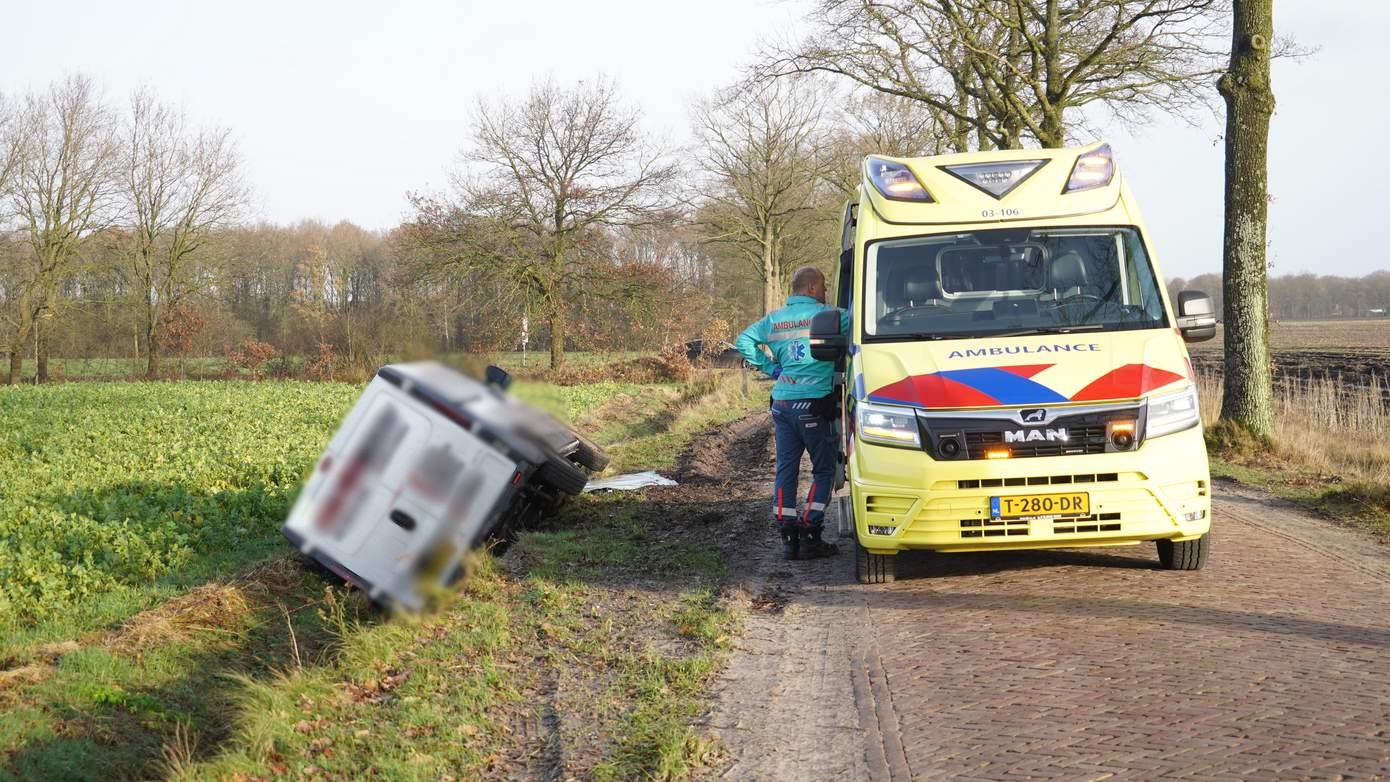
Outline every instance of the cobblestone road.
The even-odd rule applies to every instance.
[[[766,564],[761,586],[786,607],[752,616],[743,652],[733,660],[711,722],[734,756],[724,775],[730,779],[1024,779],[1222,779],[1374,778],[1390,776],[1390,557],[1382,544],[1234,486],[1216,487],[1213,557],[1205,570],[1193,573],[1159,571],[1152,546],[1067,551],[909,557],[900,566],[898,583],[870,588],[850,584],[848,556],[834,566]],[[845,700],[853,703],[858,722],[845,716]],[[808,725],[805,739],[786,723]],[[790,662],[800,642],[805,662]]]

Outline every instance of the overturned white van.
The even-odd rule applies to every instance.
[[[506,373],[491,367],[484,382],[435,361],[384,366],[343,421],[304,486],[281,531],[295,547],[383,604],[416,610],[431,590],[452,583],[461,574],[462,558],[467,551],[504,527],[582,490],[591,471],[601,470],[609,460],[602,450],[549,415],[514,399],[506,390],[510,380]]]

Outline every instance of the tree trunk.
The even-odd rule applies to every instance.
[[[1065,146],[1065,128],[1064,117],[1061,54],[1061,28],[1059,0],[1048,0],[1046,6],[1046,20],[1043,35],[1043,55],[1045,59],[1044,90],[1047,99],[1040,107],[1042,114],[1039,141],[1044,148],[1061,148]]]
[[[551,302],[549,315],[550,341],[550,369],[557,370],[563,366],[565,359],[566,316],[562,305],[557,302]]]
[[[781,306],[781,288],[780,275],[775,253],[771,229],[767,227],[764,231],[762,246],[763,298],[763,314],[766,315]]]
[[[143,302],[141,317],[140,328],[143,333],[147,362],[145,377],[151,380],[157,377],[159,370],[159,349],[157,331],[158,314],[156,310],[157,304],[151,279],[147,277],[145,282],[146,296]]]
[[[1231,62],[1217,85],[1227,107],[1225,142],[1225,213],[1223,259],[1224,334],[1224,391],[1220,415],[1264,439],[1273,434],[1273,398],[1268,336],[1268,288],[1266,250],[1267,206],[1267,147],[1269,127],[1275,104],[1270,77],[1270,46],[1273,34],[1273,0],[1235,0]]]
[[[49,379],[48,364],[49,352],[48,329],[42,324],[37,321],[35,325],[36,357],[36,383],[46,383]]]
[[[24,358],[24,354],[31,331],[34,326],[32,297],[26,292],[21,295],[18,302],[18,315],[19,319],[10,348],[10,368],[7,382],[11,385],[19,384],[22,380],[22,370]]]
[[[1044,148],[1061,148],[1065,146],[1065,132],[1062,122],[1052,112],[1045,110],[1039,140]]]
[[[146,379],[156,379],[160,371],[160,348],[157,331],[153,317],[146,319],[145,328],[145,336],[147,359]]]

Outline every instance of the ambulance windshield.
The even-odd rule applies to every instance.
[[[1106,331],[1166,327],[1167,323],[1158,284],[1138,232],[1130,228],[1104,227],[1098,228],[1035,229],[1015,228],[988,230],[876,242],[868,247],[865,275],[864,322],[866,336],[882,340],[943,339],[1083,331]]]

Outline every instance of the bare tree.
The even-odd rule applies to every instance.
[[[933,112],[956,148],[1017,148],[1025,135],[1048,147],[1062,146],[1084,107],[1100,104],[1123,119],[1136,119],[1151,110],[1180,114],[1203,102],[1203,84],[1218,73],[1215,34],[1226,0],[853,0],[820,0],[811,18],[815,31],[798,44],[769,51],[758,71],[766,78],[819,71],[839,75],[865,88],[922,102]]]
[[[197,263],[215,232],[233,225],[247,203],[247,191],[240,176],[239,161],[229,129],[221,128],[191,129],[180,109],[159,102],[152,92],[143,89],[133,94],[126,126],[119,182],[122,206],[129,223],[123,234],[122,256],[135,298],[147,355],[146,376],[153,379],[160,372],[161,330],[165,317],[212,282],[212,276]]]
[[[518,103],[479,101],[476,111],[468,160],[474,165],[457,180],[469,210],[497,219],[517,233],[512,256],[506,260],[513,278],[537,297],[549,324],[552,368],[559,368],[564,362],[569,310],[567,296],[568,284],[584,272],[594,232],[653,219],[673,200],[669,187],[679,170],[640,128],[640,111],[623,105],[614,82],[603,78],[566,89],[549,80],[534,85],[526,99]]]
[[[22,374],[23,348],[31,335],[37,334],[37,378],[42,382],[47,376],[46,334],[40,327],[51,318],[60,285],[73,270],[82,249],[91,238],[110,225],[113,218],[114,173],[119,153],[114,117],[90,78],[74,75],[52,85],[45,93],[29,95],[18,119],[20,139],[13,175],[5,196],[19,223],[22,247],[13,276],[17,290],[9,317],[12,335],[8,383],[18,383]]]
[[[1273,433],[1273,399],[1269,342],[1266,242],[1268,196],[1267,179],[1268,130],[1276,102],[1271,88],[1270,59],[1273,45],[1273,0],[1235,0],[1229,69],[1221,78],[1218,86],[1227,106],[1225,145],[1225,211],[1223,269],[1225,368],[1221,417],[1236,423],[1263,439]]]
[[[716,101],[699,103],[693,110],[694,131],[700,146],[700,162],[706,174],[700,188],[703,202],[698,218],[708,241],[731,244],[754,267],[763,286],[762,306],[764,314],[780,306],[784,290],[783,275],[789,268],[809,262],[818,248],[814,247],[813,223],[826,217],[826,201],[820,188],[835,159],[819,152],[829,141],[822,124],[823,104],[816,92],[782,80],[754,89],[735,88]]]
[[[836,102],[840,107],[836,133],[829,150],[834,156],[833,166],[828,167],[826,174],[828,181],[841,193],[848,196],[858,188],[862,179],[863,157],[872,154],[907,157],[943,154],[953,149],[953,142],[934,114],[919,102],[889,94],[869,91],[860,93]]]
[[[23,145],[22,124],[19,120],[18,113],[3,94],[0,94],[0,194],[7,194],[9,184],[17,166]],[[4,211],[0,211],[0,222],[6,216]],[[0,202],[0,210],[5,208],[4,202]]]
[[[20,124],[17,119],[17,112],[4,95],[0,93],[0,229],[7,227],[9,206],[7,197],[12,176],[18,162],[21,145]],[[15,249],[7,233],[0,230],[0,309],[8,309],[11,298],[15,296],[17,287],[14,282],[17,263],[13,256]],[[0,353],[1,359],[12,349],[20,349],[8,344],[9,334],[0,334]]]

